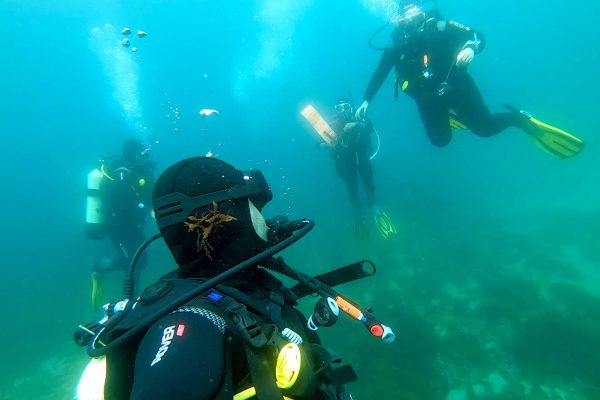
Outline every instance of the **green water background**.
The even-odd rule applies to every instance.
[[[487,140],[460,131],[447,149],[435,149],[427,140],[411,100],[392,101],[392,78],[384,85],[369,112],[382,138],[382,148],[374,163],[378,203],[393,217],[399,232],[393,240],[380,240],[372,225],[370,241],[359,244],[352,235],[351,208],[331,160],[299,116],[300,109],[310,102],[329,115],[335,98],[349,91],[358,102],[380,55],[366,46],[366,40],[384,20],[376,3],[340,0],[287,2],[255,1],[195,2],[159,1],[107,2],[0,1],[1,86],[0,131],[2,289],[0,302],[4,316],[0,333],[0,399],[70,399],[87,356],[70,339],[76,324],[98,318],[90,309],[89,267],[97,255],[112,248],[82,239],[86,176],[98,157],[118,152],[120,141],[135,135],[151,143],[159,171],[180,158],[212,152],[242,168],[262,168],[276,196],[264,213],[315,218],[316,231],[285,254],[290,264],[314,274],[367,257],[379,266],[376,277],[346,286],[343,291],[362,304],[372,306],[376,315],[395,330],[398,339],[391,345],[375,341],[359,324],[346,319],[323,333],[324,342],[355,366],[361,381],[350,386],[356,399],[448,399],[473,398],[600,399],[600,305],[598,284],[600,276],[597,123],[600,57],[596,47],[600,29],[594,21],[600,10],[598,2],[520,1],[489,2],[439,1],[444,15],[483,31],[489,44],[470,68],[491,110],[499,112],[504,101],[527,109],[543,120],[569,130],[586,140],[586,150],[574,159],[559,161],[539,150],[517,129]],[[174,265],[164,247],[150,248],[151,262],[142,283],[147,284]],[[118,44],[120,30],[125,26],[149,32],[147,39],[135,40],[138,52],[125,51]],[[196,112],[203,107],[220,109],[219,119],[200,120]],[[121,275],[108,276],[107,293],[118,296]],[[175,106],[182,118],[173,121]],[[301,306],[309,312],[310,300]]]

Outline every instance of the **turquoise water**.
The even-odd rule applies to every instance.
[[[261,168],[276,194],[264,213],[314,218],[316,230],[284,254],[290,264],[314,274],[367,257],[378,265],[377,276],[346,286],[343,291],[362,304],[372,306],[376,315],[395,330],[398,339],[391,345],[373,340],[362,326],[346,319],[322,333],[325,343],[355,367],[361,380],[350,387],[355,399],[600,399],[600,253],[597,242],[600,232],[597,123],[600,58],[597,48],[600,28],[594,21],[600,10],[598,2],[519,1],[487,2],[439,0],[443,15],[485,32],[489,45],[470,67],[491,111],[500,111],[502,103],[515,104],[586,139],[586,150],[574,159],[557,160],[539,150],[517,129],[487,140],[459,131],[448,148],[436,149],[428,142],[412,102],[405,97],[394,103],[391,76],[368,111],[381,135],[382,148],[374,163],[378,203],[394,218],[399,234],[391,240],[380,239],[371,225],[371,239],[364,244],[353,239],[350,205],[332,162],[298,112],[310,102],[330,117],[330,104],[349,91],[358,103],[381,54],[367,47],[367,38],[385,21],[379,2],[342,0],[320,1],[64,1],[1,0],[0,4],[0,84],[3,89],[0,112],[1,217],[2,309],[0,399],[71,399],[79,375],[87,361],[84,351],[74,345],[70,336],[78,323],[98,318],[89,305],[89,268],[96,254],[112,249],[83,239],[86,175],[100,156],[116,153],[124,139],[135,136],[149,141],[160,171],[181,158],[211,152],[241,168]],[[159,244],[150,249],[151,262],[143,278],[145,284],[174,266],[165,249]],[[130,37],[136,53],[120,46],[122,28],[147,31],[146,38]],[[114,273],[106,290],[118,297],[121,275]],[[201,119],[197,112],[203,108],[219,109],[219,117]]]

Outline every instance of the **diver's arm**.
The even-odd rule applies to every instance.
[[[344,128],[346,124],[346,123],[342,121],[338,118],[337,118],[331,122],[330,126],[333,131],[334,131],[338,138],[344,135]]]
[[[449,43],[447,44],[453,48],[459,48],[456,58],[456,66],[460,68],[468,66],[472,61],[475,55],[483,51],[485,44],[485,39],[482,34],[466,26],[454,21],[437,21],[437,30],[445,34]]]
[[[377,67],[370,80],[364,95],[364,100],[370,103],[374,98],[383,83],[394,65],[393,48],[389,48],[384,51]]]
[[[362,103],[355,112],[355,116],[359,121],[365,118],[370,102],[372,101],[394,65],[394,48],[387,48],[384,52],[380,60],[379,64],[371,78],[365,92],[364,99]]]
[[[448,39],[452,44],[462,45],[462,49],[471,48],[474,52],[474,54],[479,54],[484,50],[486,43],[485,38],[483,34],[469,27],[454,21],[450,20],[448,21],[438,21],[438,31],[443,32],[447,35]]]

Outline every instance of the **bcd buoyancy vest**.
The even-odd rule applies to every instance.
[[[214,399],[231,399],[233,393],[237,393],[233,398],[239,400],[254,398],[261,400],[302,399],[338,400],[351,398],[342,386],[346,383],[356,380],[356,375],[351,366],[332,367],[341,361],[321,346],[317,336],[306,328],[306,319],[293,306],[295,302],[294,295],[279,281],[265,271],[259,270],[260,291],[267,296],[255,296],[239,289],[227,282],[212,289],[176,310],[183,313],[187,307],[209,311],[223,318],[227,324],[226,332],[235,340],[226,340],[225,377],[220,392]],[[175,298],[199,283],[196,279],[177,279],[176,273],[169,273],[143,292],[135,308],[115,329],[113,335],[119,336],[159,308],[164,302]],[[126,349],[118,349],[120,362],[124,362],[122,354],[129,354],[130,373],[142,334],[128,344]],[[241,362],[246,363],[246,377],[239,382],[234,382],[232,366]],[[132,384],[122,381],[122,385]],[[302,337],[302,344],[297,340]]]

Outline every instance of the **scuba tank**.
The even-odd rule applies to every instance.
[[[85,236],[90,239],[101,239],[105,236],[104,225],[104,220],[102,212],[102,204],[100,188],[101,183],[104,177],[103,173],[99,169],[95,168],[87,174],[87,180],[86,220],[85,229]]]

